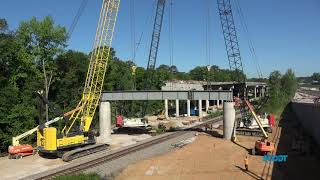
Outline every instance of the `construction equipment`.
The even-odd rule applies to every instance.
[[[23,145],[9,146],[8,150],[9,154],[9,159],[20,159],[25,156],[34,155],[36,152],[32,146],[33,145],[25,144]]]
[[[156,13],[155,17],[154,22],[152,37],[149,53],[148,62],[147,66],[145,79],[144,84],[144,90],[150,90],[151,86],[151,80],[153,77],[154,71],[156,64],[157,57],[160,39],[161,32],[165,5],[166,0],[158,0],[157,4]],[[144,117],[147,109],[148,103],[147,101],[144,101],[142,109],[142,117]]]
[[[77,106],[78,110],[72,113],[61,132],[57,132],[57,129],[53,127],[49,127],[39,128],[37,132],[37,141],[38,151],[42,154],[53,154],[59,156],[65,161],[69,161],[76,158],[99,151],[108,147],[104,144],[96,144],[94,133],[89,130],[97,107],[99,104],[107,65],[109,58],[114,29],[120,4],[120,0],[103,0],[100,16],[97,28],[93,47],[89,66],[87,74],[82,98]]]
[[[9,157],[9,159],[19,159],[25,156],[33,155],[36,153],[36,149],[33,148],[32,145],[28,144],[20,144],[20,140],[21,140],[31,135],[37,131],[38,131],[40,127],[49,127],[49,125],[61,120],[69,116],[76,111],[80,109],[78,108],[63,114],[62,112],[63,117],[57,117],[47,122],[42,125],[38,125],[38,126],[24,133],[19,135],[12,138],[12,145],[8,147]],[[61,114],[60,112],[58,113],[58,110],[53,107],[52,104],[43,97],[40,94],[40,96],[45,103],[48,104],[50,108],[53,108],[56,114]]]
[[[260,121],[253,108],[253,107],[248,100],[244,100],[245,103],[249,109],[249,110],[252,114],[263,134],[263,138],[261,140],[257,140],[255,143],[255,147],[252,150],[252,155],[259,154],[266,154],[274,151],[275,148],[274,143],[268,141],[268,136],[263,127]]]
[[[254,120],[255,120],[263,134],[263,138],[255,142],[255,147],[252,152],[253,155],[255,152],[264,153],[270,152],[274,150],[274,143],[268,142],[267,140],[268,136],[263,127],[258,116],[256,114],[252,105],[247,99],[248,96],[246,86],[246,79],[243,73],[243,67],[240,52],[239,44],[236,31],[230,0],[217,0],[218,7],[220,18],[222,30],[223,32],[226,49],[229,62],[230,69],[236,73],[235,78],[234,90],[234,94],[239,102],[240,107],[240,111],[242,115],[242,121],[246,124],[251,124],[251,116],[252,114]],[[244,128],[244,131],[251,130],[248,128]]]
[[[152,36],[149,53],[147,66],[145,75],[144,86],[144,90],[150,90],[151,88],[151,81],[154,75],[154,72],[156,64],[157,57],[159,46],[161,32],[165,6],[166,0],[158,0],[157,3],[156,12],[154,20]],[[148,101],[144,101],[142,105],[141,117],[135,118],[125,118],[124,117],[123,122],[127,128],[145,127],[149,127],[148,123],[144,117],[146,114],[147,109],[148,105]],[[134,67],[133,72],[134,73],[135,73],[136,67]]]

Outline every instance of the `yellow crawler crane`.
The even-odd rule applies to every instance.
[[[64,161],[69,161],[73,159],[105,149],[107,145],[95,144],[94,134],[89,131],[95,112],[100,100],[106,69],[110,53],[111,45],[120,2],[120,0],[103,0],[101,11],[96,33],[85,84],[82,98],[77,107],[78,111],[73,112],[63,129],[62,132],[58,133],[56,128],[50,127],[39,128],[37,132],[37,144],[39,152],[43,154],[54,154],[62,157]],[[90,146],[85,146],[90,144]]]

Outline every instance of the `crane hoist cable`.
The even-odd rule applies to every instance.
[[[237,82],[235,85],[240,87],[235,87],[235,88],[236,93],[242,93],[244,94],[239,94],[241,98],[242,97],[245,97],[246,93],[242,90],[245,88],[245,83],[246,79],[243,75],[243,66],[240,51],[238,39],[234,21],[230,0],[217,0],[218,8],[218,10],[220,17],[221,26],[224,38],[230,70],[235,72],[236,74],[235,79],[233,79]]]
[[[134,64],[131,68],[134,84],[133,90],[136,90],[136,71],[137,67],[136,62],[136,57],[139,49],[142,43],[141,44],[144,34],[144,32],[142,31],[138,40],[138,42],[136,42],[135,23],[135,9],[134,0],[133,0],[131,1],[130,2],[130,20],[131,38],[132,57],[133,58],[131,58]],[[148,26],[152,18],[151,13],[148,13],[151,15],[147,16],[146,17],[145,26]],[[150,12],[153,12],[156,7],[156,2],[154,1]],[[147,48],[146,51],[144,52],[147,52]]]
[[[247,42],[249,47],[250,53],[255,64],[257,72],[259,78],[263,78],[263,77],[259,62],[258,57],[257,55],[254,47],[255,47],[253,42],[252,37],[248,29],[248,26],[247,21],[244,15],[241,7],[238,1],[236,0],[234,2],[238,16],[239,16],[240,23],[247,37]]]
[[[135,7],[134,0],[130,0],[130,25],[131,43],[131,60],[133,63],[133,64],[131,68],[133,80],[133,90],[137,89],[136,88],[136,69],[137,67],[135,62],[136,54],[136,41],[135,24]]]
[[[170,67],[169,71],[172,73],[174,73],[172,68],[174,64],[174,44],[173,37],[174,39],[173,34],[173,0],[170,0],[169,5],[170,3],[169,12],[169,27],[168,25],[169,31],[169,57],[170,61],[169,63]],[[172,91],[173,89],[173,84],[171,83],[170,82],[169,87]]]
[[[240,97],[242,103],[240,103],[240,111],[242,115],[242,121],[246,124],[250,124],[250,115],[246,108],[246,104],[245,106],[244,101],[247,97],[246,80],[244,74],[239,45],[237,34],[234,21],[230,0],[217,0],[219,14],[220,18],[221,26],[224,38],[226,50],[230,68],[230,70],[235,72],[234,80],[235,82],[233,91],[235,95]]]
[[[259,119],[256,115],[253,107],[247,98],[248,98],[246,83],[246,79],[243,73],[243,69],[238,39],[233,16],[230,0],[217,0],[221,24],[227,53],[230,67],[230,70],[234,71],[237,73],[234,79],[236,81],[234,85],[234,93],[237,93],[240,98],[241,99],[237,98],[240,104],[240,110],[242,117],[242,121],[246,127],[251,123],[251,116],[253,116],[259,127],[264,134],[264,137],[267,138],[266,134],[260,123]]]
[[[211,33],[212,35],[211,28],[211,11],[210,0],[207,0],[205,15],[205,34],[206,56],[206,62],[207,66],[210,66],[211,64],[211,52],[212,48],[211,46],[212,42],[210,41],[212,40]]]
[[[81,107],[81,109],[71,115],[70,119],[71,123],[66,125],[62,131],[66,136],[68,134],[76,121],[80,119],[80,131],[86,132],[88,131],[97,107],[99,103],[105,75],[107,64],[110,57],[109,57],[111,50],[111,46],[115,24],[117,17],[120,0],[104,0],[103,5],[100,12],[100,16],[96,32],[96,34],[92,50],[89,66],[86,79],[83,93],[82,98],[77,107]]]
[[[151,81],[154,75],[154,71],[155,69],[158,52],[159,45],[161,32],[162,28],[163,20],[165,5],[166,0],[158,0],[157,2],[156,13],[154,19],[153,29],[150,47],[147,67],[145,75],[144,88],[146,90],[150,90],[152,82]],[[142,107],[142,111],[141,113],[142,117],[144,117],[148,106],[148,102],[144,100]]]
[[[170,0],[169,16],[169,49],[170,63],[170,67],[173,66],[173,55],[174,49],[173,34],[173,0]]]
[[[70,40],[70,38],[75,28],[78,23],[78,22],[86,7],[88,2],[88,0],[82,0],[82,1],[72,22],[68,30],[68,35]]]
[[[207,78],[207,88],[209,88],[212,80],[211,74],[212,75],[211,69],[212,59],[212,34],[211,25],[212,27],[211,20],[211,11],[212,11],[211,7],[210,0],[207,0],[207,2],[205,5],[206,10],[205,13],[205,43],[206,49],[206,63],[207,75],[206,80]]]
[[[131,58],[134,63],[135,63],[136,51],[136,42],[135,25],[135,5],[134,0],[130,0],[130,24],[131,40],[131,44],[132,54]]]

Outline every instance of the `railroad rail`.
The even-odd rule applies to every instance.
[[[126,147],[119,149],[121,150],[116,150],[102,151],[107,154],[96,153],[97,155],[91,159],[85,159],[80,161],[74,160],[76,161],[64,166],[54,169],[26,177],[23,179],[53,179],[59,176],[69,175],[73,174],[77,174],[86,170],[96,167],[100,165],[120,158],[124,156],[141,150],[152,146],[178,137],[188,133],[190,129],[191,130],[197,128],[202,127],[208,124],[216,123],[223,120],[223,116],[212,118],[204,118],[203,121],[198,124],[193,125],[188,127],[184,129],[178,129],[177,131],[168,133],[163,135],[160,135],[154,139],[150,140],[150,139],[143,142]],[[238,117],[240,113],[237,113]]]
[[[149,141],[136,145],[126,148],[120,150],[92,160],[78,164],[73,165],[69,163],[70,167],[66,167],[57,169],[49,170],[52,172],[48,173],[49,171],[26,177],[26,179],[53,179],[56,177],[65,175],[76,174],[83,171],[100,165],[101,164],[106,163],[110,161],[112,161],[124,156],[157,144],[170,140],[188,133],[188,131],[176,131],[178,132],[173,132],[162,136],[153,140]]]

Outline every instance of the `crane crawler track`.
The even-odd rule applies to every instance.
[[[115,160],[129,154],[149,147],[175,138],[183,135],[189,132],[187,131],[178,131],[168,134],[169,135],[164,135],[156,139],[127,148],[121,150],[98,158],[88,162],[86,162],[69,167],[59,169],[54,169],[52,173],[41,173],[34,176],[27,177],[27,179],[53,179],[56,177],[66,175],[76,174],[83,171],[100,165],[101,164],[114,160]]]

